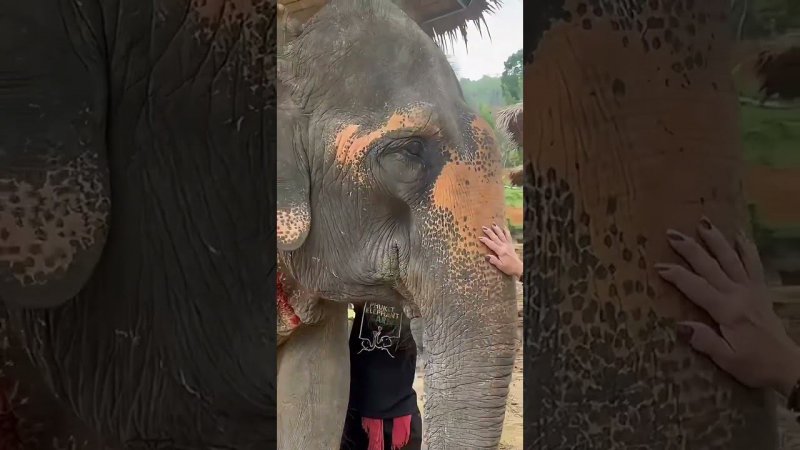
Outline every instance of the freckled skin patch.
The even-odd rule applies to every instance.
[[[294,205],[287,209],[281,209],[277,211],[277,238],[281,245],[288,247],[295,247],[307,234],[311,224],[310,213],[306,205]]]
[[[660,261],[679,262],[665,240],[667,226],[692,234],[701,215],[708,215],[729,237],[746,223],[740,184],[741,167],[736,98],[731,88],[730,72],[726,57],[730,43],[724,18],[729,3],[678,1],[598,2],[565,1],[564,8],[571,19],[553,21],[534,50],[535,56],[525,68],[525,92],[537,92],[536,101],[525,106],[525,135],[533,136],[525,151],[525,392],[525,440],[538,449],[684,449],[688,448],[773,449],[778,446],[772,394],[743,387],[708,360],[674,338],[675,320],[687,318],[708,321],[708,317],[658,278],[651,266]]]
[[[63,275],[81,254],[92,249],[106,235],[110,201],[102,173],[103,169],[98,166],[95,156],[88,152],[67,165],[30,178],[22,174],[11,178],[0,178],[0,277],[0,282],[7,283],[15,282],[24,287],[38,284],[42,285],[59,275]]]
[[[489,150],[480,150],[471,162],[454,155],[441,172],[433,188],[432,199],[432,208],[452,215],[454,223],[447,224],[459,231],[460,239],[456,239],[451,250],[453,255],[473,255],[477,253],[488,253],[487,249],[478,239],[483,233],[481,227],[496,223],[504,223],[504,197],[502,184],[496,182],[501,170],[497,160],[490,157]],[[476,119],[471,129],[478,147],[484,149],[494,149],[494,138],[487,132],[488,125],[481,119]],[[480,208],[480,213],[474,210],[477,204]]]

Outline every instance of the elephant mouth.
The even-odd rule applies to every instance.
[[[413,295],[407,284],[409,259],[409,252],[401,247],[400,243],[396,241],[391,244],[387,260],[388,274],[387,280],[391,285],[392,289],[396,292],[399,301],[403,309],[410,318],[420,317],[421,313]]]

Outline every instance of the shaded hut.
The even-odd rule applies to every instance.
[[[756,73],[760,83],[760,92],[762,96],[762,102],[771,97],[775,96],[784,100],[792,100],[800,97],[800,45],[777,51],[764,50],[758,56],[756,64]]]
[[[495,123],[497,128],[507,133],[514,143],[521,149],[523,148],[523,103],[521,102],[514,105],[509,106],[498,111],[495,116]]]
[[[470,22],[474,23],[480,30],[485,30],[484,15],[493,12],[501,5],[501,0],[392,0],[397,4],[414,20],[419,24],[421,28],[441,45],[445,46],[453,41],[457,35],[461,34],[466,44],[467,38],[467,27]],[[278,0],[284,12],[289,17],[300,22],[304,22],[310,18],[327,3],[327,0]]]
[[[506,174],[510,184],[513,186],[522,186],[524,182],[524,175],[523,166],[519,166],[513,168],[507,169]]]

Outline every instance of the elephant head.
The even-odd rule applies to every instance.
[[[333,0],[295,35],[280,37],[286,41],[279,51],[278,218],[279,255],[289,277],[316,295],[334,302],[381,301],[418,307],[427,324],[423,342],[430,355],[426,373],[426,438],[431,448],[495,448],[499,440],[515,350],[514,329],[515,312],[513,281],[486,263],[480,228],[504,219],[504,204],[499,153],[490,126],[467,107],[454,72],[436,43],[390,1]]]

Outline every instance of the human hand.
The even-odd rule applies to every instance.
[[[787,334],[781,321],[773,309],[763,275],[763,269],[756,246],[742,235],[737,237],[735,249],[707,218],[703,218],[697,231],[704,244],[710,249],[710,253],[694,239],[674,230],[667,230],[668,240],[672,248],[687,261],[693,270],[674,264],[656,264],[659,275],[680,290],[693,302],[708,312],[718,326],[719,332],[704,323],[692,321],[679,322],[677,332],[679,337],[687,342],[696,350],[707,355],[721,368],[746,385],[753,387],[771,387],[787,396],[800,378],[800,349]]]
[[[480,241],[490,249],[494,254],[487,255],[486,260],[507,275],[511,275],[516,279],[520,279],[523,273],[523,263],[517,255],[508,228],[500,228],[497,224],[493,224],[492,227],[482,227],[485,236],[479,237]]]

